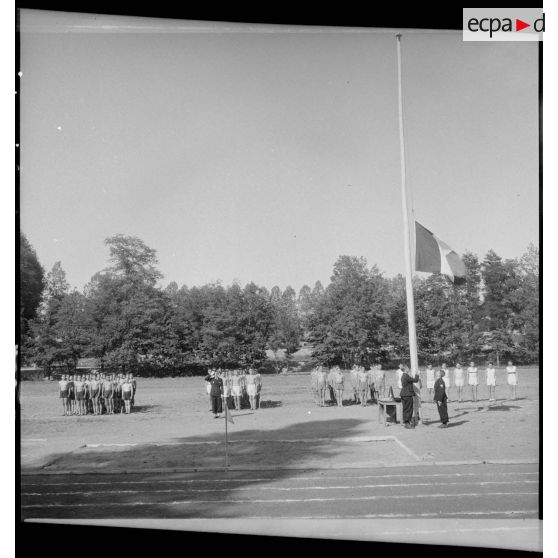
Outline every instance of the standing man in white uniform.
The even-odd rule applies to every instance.
[[[496,401],[495,395],[496,379],[496,371],[494,367],[492,362],[489,362],[486,371],[486,382],[489,394],[489,402]]]
[[[434,385],[436,380],[435,376],[435,372],[431,364],[428,364],[426,370],[426,383],[429,396],[431,404],[433,401],[434,389]]]
[[[379,399],[385,397],[385,389],[386,385],[385,376],[385,372],[382,368],[381,364],[375,367],[375,383],[374,381],[376,396]]]
[[[250,405],[251,410],[256,410],[257,383],[256,380],[255,371],[253,368],[249,368],[249,373],[246,377],[246,387]]]
[[[478,377],[478,370],[473,361],[471,361],[468,370],[467,368],[468,376],[468,383],[471,388],[473,402],[477,401]]]
[[[507,382],[510,387],[510,391],[512,396],[512,400],[516,400],[516,387],[518,383],[518,379],[517,368],[513,364],[510,359],[506,368],[507,374]]]
[[[459,362],[457,362],[454,371],[454,379],[457,392],[458,401],[460,404],[463,400],[464,373],[464,371]]]
[[[450,370],[447,366],[445,362],[441,364],[441,368],[444,372],[444,380],[446,391],[447,401],[449,402],[451,401],[450,392],[451,385]]]

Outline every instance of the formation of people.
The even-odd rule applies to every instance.
[[[444,362],[440,368],[444,373],[444,380],[448,401],[452,401],[451,394],[451,388],[455,386],[456,401],[460,403],[464,401],[464,389],[467,387],[471,395],[471,401],[475,402],[478,401],[478,387],[481,382],[480,372],[474,361],[470,361],[468,368],[463,368],[460,362],[457,362],[452,373]],[[496,369],[492,362],[488,362],[484,372],[483,370],[484,381],[488,391],[488,400],[491,402],[496,401]],[[512,361],[508,361],[506,369],[506,382],[509,388],[510,399],[514,401],[517,397],[518,374],[517,368]],[[434,387],[437,375],[436,371],[432,367],[432,365],[428,365],[426,369],[426,384],[431,402],[433,401]]]
[[[76,416],[111,414],[130,414],[135,404],[135,398],[137,383],[133,374],[109,374],[94,370],[89,374],[62,375],[58,383],[59,391],[59,397],[62,403],[63,416],[78,415]]]
[[[229,369],[209,369],[208,375],[205,377],[207,393],[209,398],[209,410],[213,413],[215,418],[219,418],[222,413],[224,408],[239,410],[244,407],[248,407],[252,410],[260,409],[260,396],[262,385],[261,375],[254,368],[249,368],[248,371],[241,369],[227,370]]]
[[[354,365],[350,372],[350,391],[352,391],[352,403],[364,406],[370,401],[374,402],[385,396],[386,385],[385,374],[380,365],[376,365],[367,370],[362,366]],[[339,407],[343,406],[343,396],[345,389],[345,377],[339,366],[335,366],[328,370],[325,366],[318,366],[311,371],[311,385],[314,401],[319,406],[326,406],[326,401]]]
[[[472,360],[467,368],[463,368],[458,361],[452,371],[444,362],[437,370],[429,363],[425,370],[418,373],[418,380],[411,381],[415,408],[419,408],[422,400],[421,389],[426,386],[430,403],[435,403],[435,384],[442,371],[447,400],[451,401],[451,389],[455,387],[456,402],[464,402],[464,388],[469,388],[472,402],[478,401],[478,389],[482,374],[488,390],[489,402],[496,401],[496,369],[490,361],[482,373]],[[348,390],[351,396],[345,403],[359,404],[365,406],[370,402],[375,402],[386,397],[386,376],[380,365],[373,365],[367,371],[364,366],[354,365],[349,373],[350,383]],[[339,366],[329,368],[318,366],[311,371],[311,387],[315,404],[319,406],[343,406],[343,394],[347,388],[344,375]],[[505,370],[510,398],[514,401],[517,397],[518,374],[517,367],[509,360]],[[391,387],[395,396],[399,396],[404,386],[402,379],[405,372],[409,372],[405,365],[400,364],[396,372],[396,385]],[[414,416],[418,415],[415,409]]]

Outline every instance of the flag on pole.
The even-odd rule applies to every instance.
[[[227,422],[234,423],[230,414],[228,406],[228,402],[225,398],[224,404],[225,412],[225,467],[227,468],[229,467],[228,444],[228,427]]]
[[[225,413],[226,421],[228,421],[234,424],[234,422],[230,413],[228,406],[227,401],[225,401]]]
[[[415,236],[416,240],[415,263],[415,270],[423,272],[444,274],[453,282],[460,282],[464,281],[466,274],[466,269],[463,262],[456,252],[452,250],[449,246],[438,238],[431,232],[415,220]]]

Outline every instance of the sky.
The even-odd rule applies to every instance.
[[[190,286],[221,280],[224,284],[253,282],[270,288],[329,282],[334,262],[342,254],[364,257],[388,276],[404,273],[398,116],[396,39],[394,33],[357,29],[310,29],[206,24],[22,10],[21,14],[20,179],[21,227],[47,271],[60,260],[71,285],[81,290],[94,273],[109,265],[106,238],[119,233],[138,237],[157,252],[164,285],[172,281]],[[482,258],[490,248],[506,259],[520,256],[531,242],[538,244],[539,218],[538,107],[537,42],[463,42],[461,33],[402,33],[402,62],[407,174],[417,220],[460,253],[470,251]]]

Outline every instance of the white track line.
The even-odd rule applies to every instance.
[[[406,474],[368,475],[356,476],[333,476],[311,477],[295,477],[284,479],[277,479],[276,477],[262,478],[223,479],[219,478],[189,479],[177,479],[161,480],[157,479],[149,480],[142,480],[126,481],[128,480],[70,482],[48,483],[21,483],[25,486],[65,486],[88,485],[94,486],[101,485],[128,484],[164,484],[173,483],[177,484],[198,483],[210,482],[211,483],[249,483],[284,480],[292,481],[341,480],[349,480],[391,478],[428,478],[451,477],[476,477],[484,475],[493,476],[510,476],[539,475],[539,472],[510,472],[492,473],[488,472],[486,473],[472,473]]]
[[[449,516],[456,516],[469,515],[473,516],[492,515],[517,515],[538,514],[540,510],[478,511],[441,512],[428,512],[412,514],[410,513],[369,513],[361,515],[299,515],[295,516],[287,515],[277,515],[269,516],[261,515],[255,516],[243,515],[242,520],[253,519],[270,520],[293,519],[395,519],[415,517],[431,518],[432,517],[443,519]],[[538,524],[532,529],[539,529]]]
[[[83,445],[78,449],[87,448],[110,447],[131,447],[139,445],[138,443],[99,443],[97,444],[87,444]],[[149,444],[152,445],[157,445],[155,444]]]
[[[188,492],[198,493],[244,491],[248,490],[261,491],[269,490],[272,491],[291,491],[314,490],[343,490],[360,489],[421,487],[430,486],[434,487],[443,486],[457,486],[462,487],[468,485],[478,486],[491,485],[508,485],[510,481],[485,481],[487,482],[445,483],[414,483],[392,484],[350,485],[326,486],[282,487],[265,486],[247,487],[215,488],[199,489],[190,488],[186,489],[173,488],[169,489],[141,490],[107,490],[58,492],[33,492],[21,493],[22,496],[50,496],[73,495],[87,495],[114,494],[165,493]],[[516,484],[537,484],[538,481],[524,480]]]
[[[213,500],[188,500],[164,502],[125,502],[121,503],[111,502],[64,504],[28,504],[20,506],[23,508],[53,508],[94,507],[114,507],[176,505],[223,504],[253,504],[257,503],[266,504],[295,503],[331,502],[346,501],[369,501],[390,499],[391,500],[398,500],[419,498],[446,498],[511,496],[538,496],[539,492],[485,492],[480,493],[440,494],[383,495],[355,497],[320,498],[278,499],[235,499]]]
[[[274,521],[279,520],[342,520],[365,519],[375,519],[432,518],[446,519],[449,517],[460,516],[492,516],[496,515],[513,516],[521,515],[538,514],[539,510],[531,509],[533,510],[470,511],[448,512],[426,512],[414,514],[409,513],[346,515],[323,515],[301,516],[296,515],[280,516],[254,516],[242,515],[242,521],[250,520]],[[35,521],[49,523],[72,523],[77,522],[82,523],[82,520],[53,519],[45,518],[27,518],[26,521]],[[86,519],[83,522],[100,525],[95,519]],[[538,524],[531,527],[521,527],[521,529],[540,529]],[[118,521],[137,521],[134,519],[115,520]],[[517,518],[513,521],[522,521],[526,518]],[[201,517],[191,518],[195,520],[205,519]],[[406,535],[410,532],[406,530]]]
[[[305,443],[320,442],[337,443],[354,442],[358,443],[365,442],[385,442],[396,441],[406,449],[406,451],[411,451],[404,447],[394,436],[364,437],[336,438],[333,437],[297,439],[250,439],[228,440],[229,444],[250,443]],[[82,447],[90,448],[107,447],[116,447],[144,445],[151,446],[170,446],[193,445],[213,445],[224,444],[223,440],[217,441],[200,441],[178,442],[158,442],[132,443],[98,443],[86,444]]]
[[[470,528],[440,529],[432,530],[413,530],[411,534],[416,535],[449,533],[461,533],[472,532],[476,533],[481,532],[508,531],[539,530],[538,524],[533,526],[517,527],[516,526],[510,527],[500,526],[502,527]],[[403,531],[383,531],[381,535],[397,535],[408,534],[409,530]]]
[[[413,451],[400,441],[397,437],[393,436],[393,440],[403,449],[417,461],[421,461],[421,458],[414,453]]]

